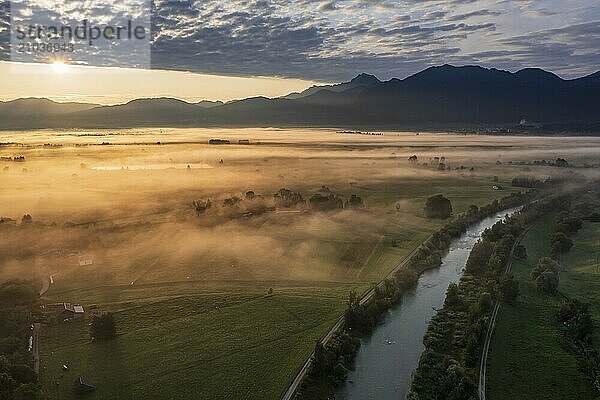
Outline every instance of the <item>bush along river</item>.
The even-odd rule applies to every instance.
[[[354,369],[348,373],[345,381],[336,392],[336,400],[365,400],[369,399],[386,400],[404,399],[409,392],[413,374],[418,365],[420,356],[424,349],[423,339],[430,321],[437,309],[442,308],[449,284],[459,281],[472,248],[481,237],[483,232],[507,215],[515,212],[519,209],[512,209],[507,211],[501,211],[470,226],[464,234],[451,241],[448,251],[442,258],[441,267],[423,272],[418,279],[416,286],[404,293],[398,306],[392,308],[386,318],[373,330],[372,334],[362,340],[362,344],[355,359]]]

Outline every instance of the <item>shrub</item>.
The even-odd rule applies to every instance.
[[[94,339],[98,339],[105,340],[113,338],[116,336],[116,322],[114,317],[112,313],[104,313],[100,315],[93,316],[90,326],[90,334]]]
[[[500,289],[503,301],[508,304],[514,304],[519,294],[519,283],[515,280],[513,276],[504,276],[500,283]]]

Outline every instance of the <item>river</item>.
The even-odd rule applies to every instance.
[[[415,288],[403,295],[401,302],[398,306],[392,309],[384,320],[374,331],[370,337],[364,339],[355,361],[355,369],[349,373],[345,383],[336,394],[336,400],[395,400],[404,399],[409,391],[413,373],[418,365],[419,359],[424,347],[422,341],[429,323],[436,310],[442,307],[447,289],[450,283],[459,281],[471,250],[484,231],[506,215],[506,210],[473,225],[459,238],[452,241],[448,253],[444,256],[440,267],[425,272],[421,275]]]

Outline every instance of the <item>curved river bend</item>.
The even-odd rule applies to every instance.
[[[424,347],[422,341],[432,317],[443,304],[448,286],[452,282],[458,282],[471,250],[484,231],[508,214],[517,211],[508,209],[471,226],[461,237],[452,241],[447,254],[443,257],[441,267],[427,271],[421,275],[415,288],[403,295],[401,302],[397,307],[393,308],[385,319],[374,331],[371,336],[364,340],[356,358],[354,370],[349,373],[345,383],[336,394],[336,400],[395,400],[404,399],[409,391],[413,373],[418,365],[419,359]]]

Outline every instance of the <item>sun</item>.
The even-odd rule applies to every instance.
[[[61,61],[55,61],[51,64],[53,68],[53,70],[57,73],[62,74],[68,71],[68,65]]]

